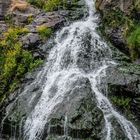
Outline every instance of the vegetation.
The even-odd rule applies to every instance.
[[[78,0],[72,0],[72,1],[68,3],[68,1],[66,0],[27,0],[28,3],[29,1],[29,3],[34,5],[42,9],[43,9],[48,12],[51,11],[55,11],[61,9],[66,9],[70,7],[71,5],[75,5],[76,4]]]
[[[21,34],[25,34],[28,33],[28,29],[19,27],[10,27],[9,29],[2,34],[0,41],[0,49],[1,53],[0,54],[0,63],[1,61],[0,70],[1,68],[0,75],[0,98],[3,99],[1,98],[7,94],[5,93],[12,92],[17,88],[17,87],[20,82],[20,78],[27,72],[32,70],[32,69],[36,67],[42,63],[42,60],[40,59],[35,59],[32,55],[30,51],[22,49],[22,44],[18,39]]]
[[[136,59],[136,58],[140,57],[140,25],[137,25],[128,36],[127,40],[129,48],[129,49],[132,59]]]
[[[114,103],[113,104],[117,105],[117,106],[122,108],[125,109],[127,108],[128,110],[129,104],[131,100],[130,98],[121,96],[122,97],[114,96],[110,98],[112,99],[110,100]]]
[[[138,10],[139,12],[140,5],[138,0],[135,0],[134,5],[131,6],[128,13],[124,13],[124,11],[117,5],[113,8],[108,8],[103,10],[105,11],[102,11],[102,23],[100,27],[99,28],[101,32],[105,35],[106,35],[107,31],[109,31],[111,29],[117,29],[119,28],[121,30],[122,40],[124,40],[125,44],[125,48],[124,49],[122,48],[123,52],[125,50],[127,54],[128,54],[129,51],[130,57],[133,61],[140,58],[140,25],[136,15],[137,13]],[[100,9],[100,4],[101,4],[99,0],[96,4],[96,7],[99,11]],[[109,37],[109,41],[110,39],[112,37]],[[127,52],[126,50],[127,48],[128,50]],[[119,48],[121,48],[120,46]]]
[[[41,37],[44,38],[49,37],[52,33],[52,29],[48,27],[45,25],[39,25],[41,26],[37,26],[36,30],[37,30]]]

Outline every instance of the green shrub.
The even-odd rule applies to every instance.
[[[130,98],[121,96],[122,97],[114,96],[112,98],[111,96],[111,101],[116,105],[120,107],[124,108],[128,107],[131,99]]]
[[[61,9],[68,9],[69,8],[77,5],[77,1],[79,0],[71,0],[69,4],[68,1],[69,0],[27,0],[28,3],[29,1],[29,3],[34,5],[42,9],[43,9],[48,12],[53,11],[55,11]]]
[[[39,33],[42,38],[44,38],[49,37],[52,33],[52,29],[48,27],[45,25],[40,25],[39,27],[38,25],[36,29],[38,33]]]
[[[43,8],[44,4],[48,1],[46,0],[27,0],[27,2],[29,2],[31,4],[36,6],[40,8]]]
[[[64,1],[58,0],[48,0],[46,4],[45,3],[45,7],[44,7],[46,11],[53,11],[58,9],[62,6],[63,2]]]
[[[37,67],[44,62],[43,61],[42,59],[36,59],[35,61],[34,59],[32,63],[30,63],[29,68],[30,71]]]
[[[137,25],[133,30],[128,36],[127,41],[129,49],[129,51],[133,60],[134,60],[139,57],[140,57],[140,25]]]
[[[0,39],[0,52],[1,50],[0,57],[0,70],[1,68],[0,75],[0,101],[4,97],[6,93],[12,92],[17,88],[19,83],[20,83],[20,79],[26,72],[30,71],[41,64],[43,61],[40,59],[36,59],[33,57],[31,52],[27,50],[23,50],[22,48],[22,44],[19,40],[19,35],[24,34],[25,34],[29,31],[25,28],[15,27],[10,27],[8,30],[3,33],[1,38]]]

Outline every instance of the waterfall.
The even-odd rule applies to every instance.
[[[98,107],[102,110],[105,120],[105,124],[104,128],[106,136],[106,140],[114,140],[113,134],[115,136],[115,131],[111,122],[111,118],[115,118],[121,127],[122,131],[124,132],[126,137],[130,140],[140,140],[140,136],[137,130],[133,124],[115,110],[110,102],[106,96],[102,94],[98,86],[101,82],[102,78],[106,76],[106,69],[110,66],[116,65],[114,61],[111,58],[111,51],[105,42],[101,38],[96,31],[97,24],[98,20],[98,17],[95,10],[95,0],[85,0],[89,13],[88,17],[83,20],[72,23],[70,26],[64,28],[56,34],[55,42],[56,44],[52,49],[48,57],[48,62],[47,62],[44,70],[42,70],[38,77],[40,77],[37,80],[47,77],[46,81],[42,86],[43,92],[38,102],[31,113],[27,118],[25,122],[24,129],[24,140],[37,140],[41,138],[46,124],[48,120],[49,115],[52,113],[54,108],[63,101],[64,96],[66,96],[67,92],[70,88],[72,83],[79,77],[84,77],[88,78],[92,86],[92,89],[96,96],[97,103]],[[88,52],[84,52],[84,47],[91,47],[91,51],[88,59],[84,57],[84,53],[90,53]],[[56,90],[54,94],[51,93],[52,89]],[[67,115],[66,120],[67,122]],[[67,126],[67,124],[64,125]]]

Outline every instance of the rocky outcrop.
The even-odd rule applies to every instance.
[[[139,67],[136,65],[129,64],[125,66],[124,65],[124,64],[120,66],[115,68],[116,69],[111,69],[107,72],[108,78],[107,82],[108,88],[108,96],[112,102],[114,106],[118,109],[118,111],[122,112],[127,118],[131,120],[135,123],[137,122],[136,126],[137,125],[140,131],[140,112],[139,114],[140,104],[139,100],[140,96],[140,67]]]
[[[138,8],[140,4],[139,0],[129,0],[125,1],[121,0],[96,0],[96,6],[97,10],[101,13],[101,28],[100,26],[101,31],[105,34],[106,38],[116,47],[121,51],[131,57],[133,54],[132,55],[132,51],[130,48],[131,46],[129,45],[127,40],[128,36],[135,25],[135,20],[138,20],[139,18],[138,14],[139,12],[139,8]],[[134,57],[133,59],[135,59]]]

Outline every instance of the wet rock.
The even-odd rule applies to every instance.
[[[68,91],[67,92],[64,98],[62,103],[58,104],[54,109],[49,117],[44,134],[42,139],[46,140],[53,139],[57,139],[55,138],[62,140],[66,138],[70,140],[78,139],[81,140],[90,139],[88,140],[97,139],[101,139],[102,137],[102,130],[104,126],[104,121],[103,114],[99,108],[97,107],[96,100],[94,93],[92,92],[90,83],[88,79],[83,77],[82,77],[76,80],[76,82],[72,84],[72,88]],[[17,138],[21,138],[23,134],[23,130],[24,122],[26,118],[30,113],[33,109],[35,105],[38,101],[41,95],[41,90],[39,86],[39,85],[31,83],[33,84],[30,85],[30,89],[28,89],[28,84],[26,84],[26,92],[22,93],[23,89],[22,90],[18,90],[14,97],[11,94],[11,100],[5,108],[5,110],[7,113],[2,122],[2,138],[12,138],[13,136]],[[21,94],[20,95],[16,100],[17,94]],[[31,76],[26,76],[30,78]],[[12,129],[14,133],[11,132]]]
[[[92,94],[91,86],[88,79],[84,78],[81,77],[73,86],[67,93],[65,97],[64,98],[63,102],[58,105],[55,108],[52,113],[49,117],[48,122],[47,124],[49,129],[45,130],[44,139],[49,140],[49,138],[55,139],[56,137],[62,139],[65,137],[68,139],[77,139],[82,140],[89,139],[101,139],[102,137],[102,129],[104,125],[104,121],[102,112],[101,111],[97,106],[95,96],[93,92]]]
[[[112,70],[112,69],[107,72],[108,78],[107,85],[108,83],[108,96],[116,108],[124,114],[129,119],[137,123],[138,128],[140,128],[140,116],[139,112],[140,102],[139,97],[140,99],[140,81],[139,70],[136,69],[135,65],[132,64],[132,67],[130,63],[129,65],[131,66],[121,66],[116,68]],[[135,68],[132,68],[133,67]]]

